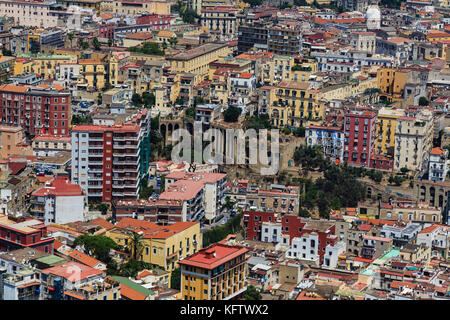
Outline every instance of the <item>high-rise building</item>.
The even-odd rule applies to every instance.
[[[279,26],[275,26],[270,28],[269,32],[268,47],[268,51],[276,54],[285,55],[295,56],[301,54],[302,46],[302,35],[300,30],[286,27]]]
[[[369,167],[371,157],[375,149],[376,125],[376,113],[365,110],[357,110],[355,111],[351,111],[345,114],[344,131],[345,136],[344,145],[344,161],[350,164],[359,165]]]
[[[112,200],[137,199],[140,184],[143,177],[148,173],[150,149],[150,123],[149,114],[145,110],[132,117],[124,123],[110,126],[102,125],[79,125],[72,128],[72,169],[71,176],[72,182],[80,185],[87,193],[88,201],[96,201],[111,202]]]
[[[399,170],[404,167],[408,168],[410,170],[419,170],[423,173],[428,170],[428,163],[429,157],[433,144],[433,131],[434,125],[432,111],[425,109],[415,114],[407,112],[406,116],[398,118],[397,123],[395,137],[395,145],[394,168],[395,170]]]

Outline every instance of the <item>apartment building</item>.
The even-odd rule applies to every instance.
[[[419,245],[425,245],[431,249],[431,257],[435,257],[441,259],[447,260],[449,257],[450,249],[449,245],[450,237],[450,227],[445,225],[432,224],[419,232],[416,239],[416,243]]]
[[[217,39],[222,40],[232,40],[238,29],[239,21],[237,17],[238,12],[238,8],[231,6],[213,6],[215,7],[202,8],[200,18],[200,23],[210,34],[215,35]]]
[[[404,201],[400,202],[394,201],[390,204],[385,204],[380,211],[380,219],[421,223],[441,223],[442,219],[442,208],[434,207],[425,202]]]
[[[380,90],[380,99],[385,100],[389,102],[395,102],[403,100],[404,92],[408,77],[408,73],[406,70],[390,67],[392,68],[381,68],[377,70],[377,74],[378,86],[377,86]]]
[[[51,254],[53,253],[54,243],[54,238],[47,236],[47,226],[41,221],[33,218],[21,219],[13,219],[0,213],[0,251],[9,251],[24,248],[31,248]]]
[[[440,147],[436,147],[431,150],[429,157],[429,161],[428,180],[437,181],[445,181],[447,176],[448,168],[449,164],[448,155],[448,150]]]
[[[367,236],[363,236],[362,241],[361,257],[365,259],[375,260],[393,247],[393,240],[394,239],[374,236],[365,235]]]
[[[105,272],[74,261],[70,261],[59,265],[44,269],[40,271],[41,286],[40,291],[40,297],[45,300],[50,299],[57,299],[56,297],[61,294],[60,300],[65,292],[73,290],[88,285],[93,285],[102,282],[105,277]]]
[[[107,77],[107,73],[104,63],[99,59],[79,59],[78,63],[80,66],[80,73],[82,77],[78,82],[77,86],[80,87],[93,88],[97,90],[102,90],[106,84]]]
[[[324,157],[336,163],[340,163],[343,161],[344,139],[344,133],[340,127],[326,126],[318,126],[310,125],[306,127],[306,140],[307,146],[318,146],[322,147]]]
[[[433,143],[433,135],[434,125],[432,111],[425,109],[415,114],[410,114],[404,117],[398,117],[395,136],[395,144],[394,169],[399,170],[404,167],[405,167],[413,171],[428,171],[428,162]]]
[[[269,27],[268,51],[276,54],[285,55],[295,56],[301,54],[302,46],[302,35],[301,31],[296,29],[290,28],[283,26],[275,26],[270,28]]]
[[[56,54],[49,55],[43,54],[38,53],[37,55],[23,54],[19,55],[19,57],[32,59],[32,72],[39,76],[43,79],[51,79],[53,80],[58,69],[60,64],[69,63],[77,63],[77,59],[76,55]]]
[[[49,28],[56,27],[58,18],[57,14],[51,10],[51,4],[47,2],[34,0],[33,1],[11,0],[0,0],[0,15],[12,18],[14,19],[15,24],[27,27],[34,27]]]
[[[5,84],[0,86],[0,123],[12,126],[20,126],[25,130],[25,134],[35,136],[44,134],[65,136],[69,135],[69,127],[71,116],[71,100],[70,93],[63,90],[63,88],[57,85],[51,86],[42,85],[36,86],[21,86]]]
[[[238,30],[238,55],[249,51],[254,48],[262,50],[267,51],[268,47],[269,30],[266,25],[262,24],[254,23],[250,25],[239,25]]]
[[[404,110],[384,107],[378,111],[376,123],[376,130],[375,153],[377,155],[389,156],[394,157],[395,141],[395,137],[397,122],[397,118],[405,116]]]
[[[184,172],[173,172],[165,175],[166,190],[160,195],[159,199],[166,200],[179,200],[183,201],[183,219],[188,221],[199,220],[204,217],[208,220],[213,222],[219,214],[222,201],[224,197],[224,185],[226,181],[226,174],[201,172],[196,173]]]
[[[125,250],[128,246],[131,238],[134,232],[140,233],[143,239],[142,244],[143,249],[140,253],[139,260],[158,266],[170,272],[177,268],[180,260],[195,253],[202,248],[202,236],[200,232],[200,223],[196,222],[178,222],[170,225],[160,226],[148,221],[139,220],[125,217],[120,220],[113,228],[107,231],[106,235],[114,240],[120,246]]]
[[[96,125],[80,125],[72,127],[72,182],[81,186],[87,194],[88,201],[93,201],[110,202],[114,199],[136,199],[138,195],[140,181],[141,177],[140,172],[141,161],[140,146],[142,142],[142,134],[139,126],[135,125],[123,125],[106,126]]]
[[[77,221],[84,221],[85,202],[86,194],[84,190],[79,185],[70,183],[70,177],[63,175],[59,175],[46,186],[35,191],[31,195],[31,214],[38,219],[43,220],[46,225],[50,225],[51,223],[64,224]]]
[[[164,225],[173,224],[177,222],[186,222],[186,212],[182,209],[186,209],[187,207],[183,205],[183,201],[179,200],[164,200],[160,199],[148,200],[140,199],[142,200],[121,200],[113,202],[112,212],[114,221],[118,221],[126,217],[149,221],[159,225]]]
[[[331,234],[326,240],[326,247],[320,248],[319,250],[319,234],[316,232],[304,233],[301,237],[294,237],[289,248],[286,252],[286,258],[291,259],[297,259],[320,266],[325,262],[323,258],[325,256],[325,252],[321,252],[320,251],[321,248],[324,251],[328,248],[328,255],[330,251],[331,253],[330,248],[334,246],[337,241],[337,236]],[[337,256],[333,258],[337,261]]]
[[[376,36],[375,32],[355,32],[350,35],[351,37],[351,44],[355,50],[360,51],[366,52],[371,54],[375,54],[376,50]]]
[[[135,16],[147,13],[147,14],[170,15],[170,3],[162,1],[135,0],[134,1],[118,0],[118,1],[106,2],[100,4],[101,12],[110,12],[116,14],[125,14]]]
[[[308,121],[319,121],[323,119],[325,110],[320,91],[315,89],[311,89],[309,82],[287,81],[282,81],[275,89],[275,99],[270,109],[270,115],[273,125],[277,127],[282,127],[286,126],[293,127],[300,127]]]
[[[340,240],[335,234],[335,223],[328,221],[303,219],[296,215],[282,215],[271,212],[255,211],[245,211],[243,217],[245,233],[245,238],[248,240],[277,243],[281,245],[291,247],[289,257],[302,259],[305,252],[305,259],[308,251],[308,260],[316,262],[321,266],[327,245],[333,245]],[[295,257],[294,252],[300,253],[296,250],[302,250],[299,256]],[[302,243],[302,246],[297,247],[298,242]],[[307,242],[309,243],[307,247],[303,248]],[[314,242],[308,241],[312,239],[316,239]],[[314,253],[310,252],[314,249]]]
[[[209,64],[214,61],[222,57],[228,56],[231,52],[231,50],[227,44],[213,43],[207,43],[192,49],[166,57],[167,62],[170,66],[172,71],[198,74],[203,77],[207,75],[209,71]]]
[[[181,269],[181,297],[185,300],[228,300],[236,297],[243,293],[247,288],[246,279],[247,272],[246,259],[247,248],[239,246],[233,246],[217,243],[201,250],[195,254],[185,258],[179,262]]]
[[[371,158],[375,148],[376,126],[376,113],[370,111],[360,110],[347,112],[345,115],[344,124],[345,139],[344,146],[344,155],[343,157],[344,161],[350,164],[359,165],[369,167],[371,162]]]
[[[65,151],[70,153],[71,149],[71,136],[60,136],[42,135],[35,137],[32,143],[33,150],[33,154],[37,156],[49,157],[54,156],[59,152]]]
[[[299,186],[292,186],[272,185],[272,188],[268,189],[258,188],[255,190],[248,190],[246,193],[245,200],[248,208],[263,211],[268,211],[285,214],[294,214],[298,212],[299,208],[299,204],[298,200],[299,196]]]

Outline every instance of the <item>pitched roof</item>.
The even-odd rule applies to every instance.
[[[18,161],[11,162],[11,160],[8,164],[8,166],[11,171],[11,175],[16,175],[20,172],[27,166],[27,162],[16,162]]]
[[[41,197],[45,197],[49,195],[60,196],[81,196],[85,194],[84,190],[77,184],[72,184],[66,176],[57,176],[55,180],[51,181],[49,185],[41,188],[32,193],[32,196]]]
[[[247,248],[240,246],[230,246],[219,243],[210,246],[201,250],[194,254],[186,258],[179,261],[179,264],[189,265],[211,270],[235,258],[248,252],[249,251]]]
[[[80,263],[71,261],[63,264],[42,270],[43,273],[47,274],[51,274],[62,277],[69,281],[74,282],[82,280],[86,278],[103,274],[104,272]]]
[[[99,264],[102,262],[92,257],[77,250],[74,250],[68,254],[69,257],[73,259],[90,267],[94,268]]]
[[[166,239],[182,231],[200,223],[198,222],[177,222],[173,224],[166,226],[160,226],[148,221],[135,219],[131,218],[125,217],[118,222],[115,227],[118,228],[128,228],[132,229],[136,232],[141,231],[144,238],[147,239]]]
[[[148,296],[153,295],[154,295],[154,292],[142,286],[127,278],[119,276],[113,276],[112,278],[115,280],[119,281],[121,284],[121,296],[123,296],[131,300],[145,300]]]
[[[106,220],[100,217],[97,217],[99,218],[90,221],[90,223],[92,223],[104,228],[107,230],[111,229],[115,226],[113,224]]]

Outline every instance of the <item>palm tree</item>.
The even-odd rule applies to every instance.
[[[143,244],[143,238],[142,234],[134,232],[128,243],[128,249],[131,254],[131,255],[134,260],[138,260],[141,256],[144,247]]]
[[[176,38],[171,38],[170,37],[169,42],[173,48],[174,47],[175,47],[178,42],[178,39]]]
[[[71,49],[73,45],[72,43],[73,37],[74,39],[74,34],[72,33],[68,33],[67,36],[70,42]]]

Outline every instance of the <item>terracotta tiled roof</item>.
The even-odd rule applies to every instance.
[[[102,262],[98,260],[77,250],[73,250],[68,256],[73,259],[90,267],[95,268],[95,266],[96,266]]]

